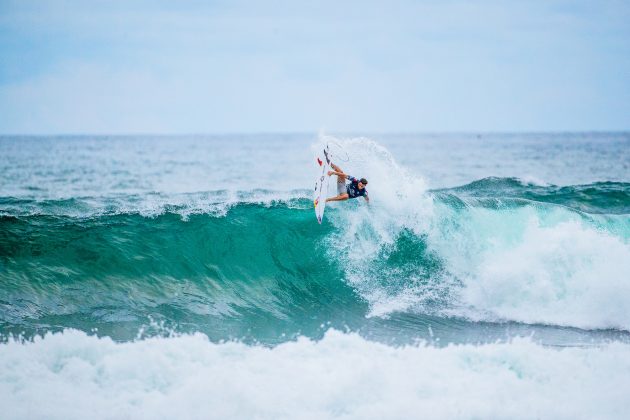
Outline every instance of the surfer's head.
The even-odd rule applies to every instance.
[[[358,183],[359,190],[360,189],[366,188],[364,187],[367,186],[368,182],[365,178],[361,178]]]

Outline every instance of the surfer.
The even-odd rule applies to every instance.
[[[328,176],[335,175],[337,176],[337,188],[338,196],[327,198],[325,202],[336,201],[343,201],[363,196],[366,201],[369,202],[368,193],[366,189],[368,182],[365,178],[358,179],[343,172],[341,168],[331,162],[331,167],[335,170],[331,171],[328,171]],[[351,181],[346,186],[346,180]]]

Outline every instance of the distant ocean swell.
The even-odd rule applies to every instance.
[[[241,193],[217,192],[166,198],[137,196],[59,200],[0,199],[0,325],[4,333],[28,329],[43,331],[72,327],[87,330],[96,326],[136,329],[150,316],[171,323],[183,331],[195,331],[198,325],[211,325],[216,338],[235,338],[253,328],[306,331],[335,318],[351,326],[356,320],[404,312],[475,321],[514,322],[596,329],[630,329],[630,183],[603,183],[566,187],[531,185],[515,179],[487,178],[459,188],[416,192],[398,189],[376,193],[370,207],[353,202],[329,207],[323,226],[315,223],[308,192],[275,193],[268,191]]]

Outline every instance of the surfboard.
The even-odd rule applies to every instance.
[[[322,222],[326,204],[326,199],[328,196],[328,190],[329,178],[327,173],[330,168],[330,154],[328,145],[326,145],[321,156],[317,156],[317,162],[321,170],[320,176],[316,179],[314,191],[314,203],[315,213],[319,224],[323,223]]]

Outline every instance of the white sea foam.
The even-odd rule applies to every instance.
[[[630,246],[619,238],[574,220],[563,221],[547,225],[540,217],[533,216],[518,228],[518,239],[511,240],[505,237],[497,236],[487,239],[487,248],[474,257],[469,271],[460,273],[466,284],[462,294],[462,302],[475,309],[470,312],[473,318],[478,317],[481,311],[492,314],[502,319],[587,328],[614,328],[630,330]],[[500,213],[494,215],[497,219],[501,217]]]
[[[575,213],[558,206],[528,206],[512,209],[465,208],[453,214],[453,210],[445,207],[436,212],[439,216],[429,235],[431,244],[443,259],[450,275],[458,279],[461,285],[453,294],[452,306],[445,313],[480,320],[504,320],[579,327],[588,329],[611,328],[630,330],[630,246],[618,229],[607,230],[601,228]]]
[[[98,338],[76,331],[67,330],[25,343],[11,341],[0,346],[0,401],[5,419],[210,418],[308,419],[337,418],[350,419],[415,418],[627,418],[630,414],[630,400],[626,397],[630,384],[630,344],[614,343],[600,347],[555,349],[541,346],[527,339],[519,339],[512,342],[480,345],[453,345],[442,348],[421,345],[395,348],[366,340],[356,335],[330,331],[318,342],[301,339],[270,348],[233,342],[213,345],[202,334],[165,338],[153,338],[135,342],[117,343],[108,338]]]
[[[420,296],[428,297],[434,293],[425,288],[418,288],[413,285],[413,279],[409,279],[409,287],[398,288],[394,290],[373,277],[369,272],[371,263],[379,259],[380,252],[386,247],[393,246],[402,229],[409,229],[418,235],[422,235],[428,230],[433,208],[432,199],[426,194],[427,184],[423,178],[412,173],[397,164],[387,149],[373,141],[365,138],[336,138],[328,136],[321,139],[322,142],[332,141],[339,145],[350,157],[350,161],[339,164],[345,172],[356,177],[366,177],[369,183],[367,188],[372,201],[367,206],[362,199],[341,204],[337,203],[331,204],[327,215],[339,229],[331,238],[331,258],[337,258],[342,255],[346,278],[371,304],[371,315],[383,315],[396,310],[404,310],[411,306],[418,304]]]

